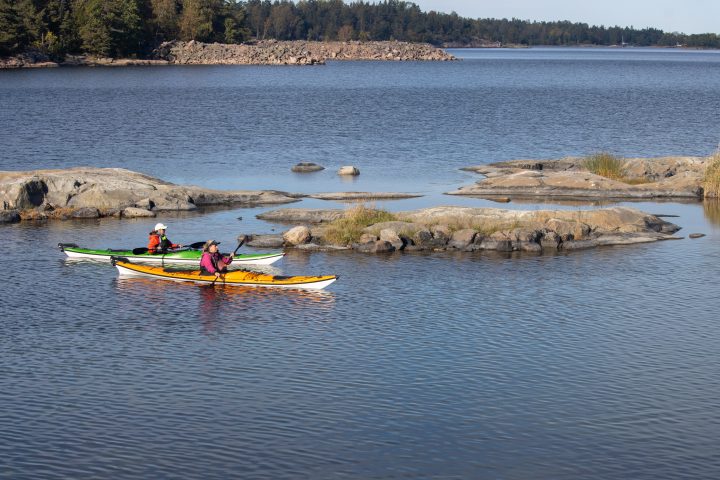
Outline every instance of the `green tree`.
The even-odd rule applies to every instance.
[[[0,55],[11,55],[22,52],[24,50],[41,36],[40,22],[34,4],[29,0],[22,0],[18,1],[8,0],[0,0]]]
[[[87,53],[100,56],[120,57],[138,53],[141,48],[142,23],[138,11],[138,3],[134,0],[116,0],[112,1],[96,0],[79,0],[75,7],[75,23],[82,42],[82,49]]]

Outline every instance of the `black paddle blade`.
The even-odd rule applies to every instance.
[[[141,248],[136,248],[132,250],[132,253],[135,255],[139,255],[144,254],[148,252],[148,248],[143,247]]]
[[[205,243],[206,242],[196,242],[189,245],[188,246],[189,248],[194,249],[199,249],[203,247]]]

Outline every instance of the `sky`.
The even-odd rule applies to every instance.
[[[410,0],[425,11],[433,10],[449,13],[454,10],[460,16],[474,18],[517,18],[525,20],[567,20],[595,25],[614,26],[631,26],[641,29],[647,27],[659,28],[667,32],[698,33],[720,33],[720,0]]]

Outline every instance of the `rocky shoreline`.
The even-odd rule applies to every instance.
[[[221,191],[192,186],[180,186],[143,174],[120,168],[74,168],[65,170],[42,170],[26,172],[0,172],[0,223],[7,223],[23,220],[114,217],[153,217],[163,211],[190,211],[207,206],[250,206],[283,204],[298,201],[298,196],[274,190],[256,191]]]
[[[62,170],[43,170],[19,172],[0,171],[0,223],[13,223],[25,220],[35,220],[113,217],[121,218],[154,217],[160,212],[175,211],[192,211],[202,207],[249,207],[292,203],[305,197],[331,201],[394,200],[421,196],[416,194],[389,192],[337,192],[310,194],[291,193],[274,190],[227,191],[206,189],[201,187],[177,185],[148,175],[120,168],[105,168],[80,167]]]
[[[262,235],[250,235],[249,246],[265,248],[295,248],[303,250],[350,250],[367,253],[388,253],[398,251],[487,251],[510,252],[518,251],[536,253],[578,250],[613,245],[626,245],[681,238],[672,235],[681,228],[658,217],[633,208],[621,207],[582,211],[552,210],[528,211],[482,208],[444,206],[398,213],[395,220],[378,222],[365,227],[357,240],[349,243],[339,243],[328,240],[328,232],[333,223],[347,216],[347,211],[335,209],[278,209],[258,215],[260,219],[278,223],[296,223],[297,225],[281,234]]]
[[[492,198],[498,196],[540,197],[601,199],[704,198],[703,178],[709,159],[705,157],[622,158],[625,176],[622,182],[591,173],[584,165],[585,159],[570,157],[556,160],[517,160],[463,168],[486,176],[474,184],[446,193],[450,195],[468,195]]]
[[[454,56],[429,44],[391,41],[377,42],[360,42],[356,41],[338,42],[286,41],[266,40],[244,44],[210,44],[194,41],[184,42],[178,41],[166,42],[160,45],[150,59],[119,59],[82,56],[68,56],[62,63],[54,62],[46,55],[36,52],[29,52],[18,56],[0,59],[0,69],[35,68],[66,66],[105,66],[109,67],[126,66],[171,65],[320,65],[329,60],[339,60],[354,61],[362,60],[375,61],[448,61],[457,60]]]

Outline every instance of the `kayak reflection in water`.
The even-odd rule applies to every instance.
[[[214,275],[218,277],[223,273],[227,273],[227,267],[232,261],[235,254],[234,252],[227,256],[220,255],[217,245],[220,243],[213,240],[208,240],[203,247],[203,252],[200,263],[201,273],[204,274]]]
[[[162,223],[157,223],[154,228],[154,229],[149,235],[148,248],[148,252],[154,254],[163,254],[167,253],[169,249],[175,249],[180,248],[184,245],[179,244],[175,244],[170,241],[165,234],[166,232],[167,226]]]

